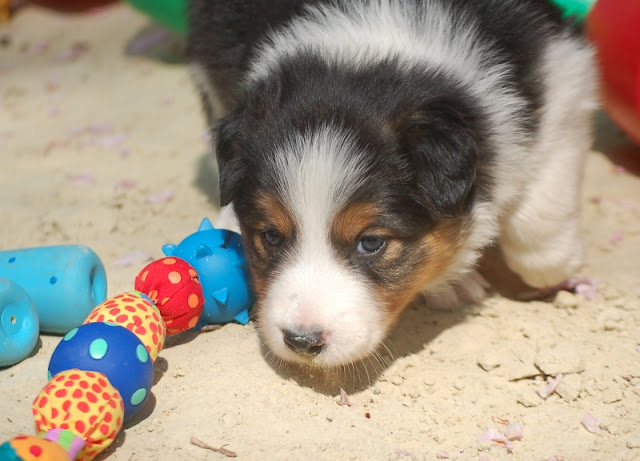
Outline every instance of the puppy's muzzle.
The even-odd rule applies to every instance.
[[[291,350],[301,355],[316,356],[322,351],[325,346],[325,336],[322,330],[304,331],[283,330],[283,338],[285,343]]]

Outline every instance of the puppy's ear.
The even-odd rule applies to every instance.
[[[443,98],[426,104],[405,117],[400,127],[401,132],[400,137],[401,147],[409,157],[410,163],[415,170],[416,191],[415,199],[419,205],[427,208],[438,216],[458,216],[464,211],[474,186],[479,153],[477,123],[463,107],[453,99]]]
[[[246,175],[246,167],[243,158],[241,145],[242,139],[240,117],[232,113],[222,118],[218,123],[216,129],[216,155],[219,173],[220,189],[220,205],[225,206],[234,200],[239,191],[243,179]]]

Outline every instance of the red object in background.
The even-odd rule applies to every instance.
[[[116,0],[30,0],[30,3],[36,4],[56,11],[68,13],[81,12],[96,8],[102,7],[115,2]]]
[[[601,96],[605,111],[627,134],[640,144],[640,0],[598,0],[587,17],[587,29],[589,37],[596,46],[599,61],[601,84]]]

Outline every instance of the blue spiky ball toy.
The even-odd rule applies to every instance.
[[[247,324],[249,320],[249,311],[254,301],[254,296],[251,289],[249,275],[241,237],[238,233],[227,230],[214,228],[209,219],[204,218],[197,232],[190,235],[177,245],[163,245],[163,251],[166,256],[171,256],[185,260],[196,270],[202,287],[204,298],[203,312],[198,325],[221,324],[236,321],[243,324]]]

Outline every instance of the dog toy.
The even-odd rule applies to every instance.
[[[147,349],[137,336],[125,328],[116,324],[108,323],[88,323],[70,331],[58,345],[54,351],[49,364],[49,380],[54,375],[65,370],[76,369],[99,372],[105,375],[108,379],[119,392],[124,402],[125,416],[125,421],[131,419],[142,406],[149,394],[153,381],[153,363]]]
[[[573,17],[579,22],[583,21],[596,0],[552,0],[553,4],[554,3],[562,10],[565,17]]]
[[[34,348],[38,338],[38,316],[36,308],[28,294],[18,285],[6,278],[0,278],[0,367],[12,365],[27,357]]]
[[[619,127],[638,144],[640,144],[640,3],[636,1],[619,0],[551,0],[562,9],[565,16],[572,16],[579,22],[585,22],[587,34],[597,51],[600,82],[600,94],[604,110]]]
[[[89,313],[84,322],[67,333],[53,352],[48,369],[49,381],[34,401],[32,408],[38,436],[19,435],[0,446],[0,459],[14,461],[49,461],[92,460],[111,444],[125,423],[139,412],[149,395],[153,380],[153,363],[162,349],[167,334],[175,334],[196,326],[199,317],[207,312],[207,297],[212,305],[207,321],[225,323],[234,319],[247,323],[250,304],[253,299],[247,280],[245,260],[239,235],[229,231],[215,229],[205,217],[197,233],[187,237],[180,245],[167,245],[164,252],[173,254],[148,265],[137,275],[135,285],[138,290],[121,294],[99,304]],[[200,286],[203,279],[207,279],[207,286]],[[177,254],[189,258],[193,263],[181,258]]]
[[[163,245],[163,251],[165,255],[184,259],[197,271],[204,294],[204,305],[200,324],[214,324],[230,322],[234,320],[245,325],[249,320],[248,310],[254,301],[249,282],[245,256],[240,235],[235,232],[214,228],[209,219],[204,218],[197,231],[186,238],[178,245]]]
[[[76,369],[71,369],[55,374],[34,401],[32,409],[36,425],[36,431],[39,436],[57,442],[66,448],[70,459],[91,460],[111,444],[122,427],[125,419],[125,405],[117,389],[104,374]],[[58,433],[58,438],[51,436]],[[62,435],[60,431],[68,431]]]
[[[148,15],[158,22],[169,27],[175,31],[184,34],[187,28],[186,21],[186,0],[127,0],[132,6]]]
[[[600,74],[601,86],[600,92],[604,110],[619,127],[637,143],[640,144],[640,2],[625,0],[598,0],[586,18],[587,34],[596,47]]]
[[[137,275],[135,282],[136,291],[147,293],[153,303],[161,307],[168,334],[174,334],[195,327],[202,313],[204,302],[203,290],[198,277],[196,270],[184,260],[172,257],[168,257],[152,262]]]
[[[65,245],[0,251],[0,366],[12,365],[26,358],[35,346],[39,331],[48,333],[63,334],[80,325],[84,319],[94,306],[105,300],[107,287],[104,266],[96,254],[88,247],[76,245]]]
[[[116,324],[124,327],[136,335],[150,354],[152,361],[155,361],[164,343],[166,335],[165,321],[153,302],[149,297],[138,291],[133,291],[116,296],[97,306],[89,315],[84,323],[106,322]]]
[[[65,245],[15,250],[0,251],[0,277],[8,278],[24,289],[33,301],[38,312],[40,330],[47,333],[62,334],[81,324],[92,308],[106,299],[107,286],[105,269],[97,255],[88,247],[77,245]]]

